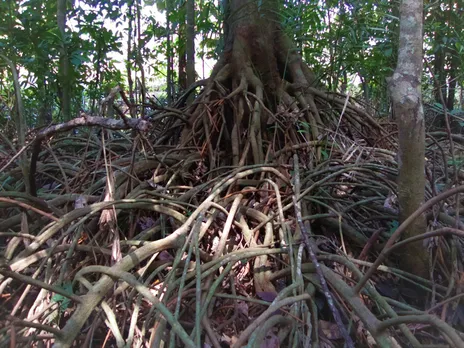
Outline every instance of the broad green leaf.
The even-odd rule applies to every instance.
[[[68,308],[70,303],[70,299],[60,294],[55,294],[52,298],[52,302],[58,303],[60,306],[60,311],[64,311]],[[73,294],[72,283],[68,282],[59,287],[70,294]]]

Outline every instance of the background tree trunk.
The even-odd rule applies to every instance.
[[[70,82],[70,64],[68,55],[67,51],[66,36],[66,6],[67,0],[58,0],[57,5],[57,25],[61,36],[60,59],[60,66],[59,73],[61,89],[61,111],[64,121],[69,121],[71,118],[71,93],[70,89],[71,85]]]
[[[137,28],[137,56],[136,58],[138,69],[140,73],[140,79],[139,81],[140,85],[138,89],[140,90],[140,97],[139,102],[142,106],[140,115],[143,119],[145,115],[146,91],[146,84],[144,67],[143,54],[144,46],[142,36],[142,27],[141,20],[142,4],[141,0],[137,0],[136,8]]]
[[[194,8],[195,4],[195,0],[187,0],[186,6],[187,16],[186,14],[187,24],[187,33],[186,48],[187,60],[186,64],[187,86],[192,85],[195,81],[195,10]],[[187,102],[190,104],[193,100],[195,94],[191,93]]]
[[[179,7],[178,11],[182,19],[179,24],[178,35],[178,45],[177,49],[178,63],[178,84],[181,95],[188,87],[187,83],[186,64],[187,64],[186,51],[186,39],[187,41],[186,34],[187,29],[186,18],[186,5],[184,4]]]
[[[128,5],[128,25],[127,48],[127,56],[126,67],[128,84],[130,105],[130,114],[132,118],[135,118],[135,111],[134,106],[135,102],[134,89],[134,81],[132,75],[132,55],[133,51],[132,40],[133,26],[134,18],[133,11],[134,1],[132,0]]]
[[[422,23],[423,0],[403,0],[400,9],[400,41],[397,66],[393,76],[388,80],[393,103],[394,113],[397,118],[399,133],[399,165],[398,194],[400,209],[400,222],[402,222],[418,209],[424,200],[425,182],[424,172],[425,160],[425,133],[424,116],[422,104],[421,79],[422,71]],[[422,241],[408,245],[404,250],[401,263],[409,272],[428,278],[428,250],[422,246]],[[426,229],[425,216],[421,216],[412,223],[403,238],[415,236],[424,233]]]
[[[171,38],[171,24],[169,16],[171,9],[170,1],[168,1],[166,11],[166,29],[167,33],[166,54],[166,58],[167,70],[166,74],[167,94],[167,103],[168,105],[172,103],[173,99],[173,59],[172,47]]]

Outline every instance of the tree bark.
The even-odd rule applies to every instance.
[[[170,6],[170,1],[168,1],[166,11],[166,26],[167,36],[166,57],[167,71],[166,75],[167,93],[167,103],[168,105],[172,103],[173,95],[172,90],[173,92],[173,66],[171,36],[171,27],[172,23],[170,21],[169,15],[171,10]]]
[[[186,7],[187,14],[186,17],[187,21],[186,50],[187,60],[186,64],[187,86],[191,86],[195,81],[195,18],[195,10],[194,8],[195,4],[195,0],[187,0]],[[193,100],[194,94],[190,94],[187,101],[189,105]]]
[[[186,55],[186,39],[187,41],[186,33],[187,29],[186,28],[187,24],[186,23],[186,7],[184,3],[178,10],[182,20],[179,24],[178,35],[178,45],[177,49],[178,63],[178,83],[181,94],[188,88],[187,81],[186,66],[187,62]]]
[[[402,222],[421,206],[424,200],[425,182],[424,172],[425,158],[425,130],[421,87],[422,61],[422,22],[423,0],[403,0],[400,9],[400,41],[397,66],[393,76],[389,80],[389,86],[392,97],[394,113],[397,118],[399,133],[399,165],[398,194],[400,209],[400,222]],[[410,243],[403,251],[401,263],[405,269],[414,274],[428,277],[428,250],[422,246],[422,242]],[[425,217],[421,216],[414,222],[406,232],[405,238],[423,234],[426,229]]]
[[[455,99],[455,92],[458,75],[457,72],[459,64],[459,59],[457,59],[454,55],[458,54],[457,53],[452,51],[453,57],[451,58],[451,62],[449,70],[448,92],[448,94],[446,102],[446,106],[448,110],[448,111],[452,111],[454,109]]]
[[[227,124],[225,141],[221,144],[229,157],[231,153],[232,164],[236,166],[245,155],[242,152],[245,147],[250,149],[252,159],[246,163],[264,164],[263,130],[268,121],[269,113],[262,108],[264,102],[270,110],[276,111],[278,104],[284,109],[300,107],[305,110],[305,120],[312,126],[306,130],[308,139],[317,139],[319,133],[317,123],[321,120],[314,104],[314,98],[309,89],[314,84],[315,78],[307,67],[290,39],[281,29],[278,16],[279,7],[277,0],[270,0],[259,2],[248,0],[236,0],[230,2],[228,10],[228,23],[223,56],[213,70],[210,81],[221,84],[232,91],[227,97],[237,108],[225,111]],[[182,142],[192,141],[192,132],[184,130]],[[212,146],[209,147],[210,165],[214,165],[214,151]],[[202,114],[193,112],[192,124],[201,124],[196,121]],[[245,131],[248,139],[242,138]],[[216,88],[212,84],[208,88]]]
[[[131,117],[134,118],[136,117],[134,105],[135,105],[134,88],[134,83],[132,75],[132,70],[131,65],[133,48],[132,43],[133,26],[134,18],[133,12],[134,0],[133,0],[128,3],[128,26],[127,49],[127,57],[126,66],[127,76],[129,91],[129,96],[130,104],[129,108]]]
[[[64,121],[69,121],[71,118],[71,101],[70,64],[68,55],[67,50],[66,39],[66,6],[67,0],[58,0],[57,5],[57,24],[60,34],[61,38],[60,57],[59,74],[61,87],[61,111]]]
[[[141,20],[142,4],[141,0],[137,0],[136,7],[137,29],[137,59],[136,57],[137,64],[140,74],[140,98],[139,103],[142,105],[140,118],[145,118],[145,113],[146,93],[146,84],[144,68],[143,53],[144,48],[143,43],[142,37]]]

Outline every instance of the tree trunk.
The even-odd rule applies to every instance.
[[[234,106],[224,111],[226,115],[226,124],[220,133],[223,141],[219,145],[232,160],[233,166],[244,162],[258,164],[264,163],[263,130],[269,121],[269,113],[261,107],[265,104],[272,111],[276,111],[278,106],[284,109],[295,110],[298,104],[304,111],[305,120],[310,126],[305,130],[307,139],[317,139],[320,116],[314,104],[314,97],[308,88],[316,83],[313,74],[302,61],[301,56],[291,41],[281,29],[277,17],[279,1],[271,0],[260,2],[249,0],[236,0],[230,2],[228,22],[224,53],[214,68],[205,94],[207,100],[217,96],[216,84],[220,84],[232,91],[228,96],[223,96],[232,101]],[[205,116],[198,107],[192,114],[191,124],[203,125],[197,120]],[[214,146],[208,141],[208,150],[211,168],[214,168]],[[185,130],[183,136],[183,142],[193,141],[193,132]],[[289,137],[294,139],[298,136],[292,133]],[[245,131],[248,138],[242,138]],[[250,148],[251,156],[247,155]]]
[[[60,102],[61,100],[61,111],[64,121],[68,121],[71,120],[71,101],[70,64],[68,55],[67,50],[66,39],[66,6],[67,0],[58,0],[57,5],[57,24],[61,37],[60,58],[59,73],[61,89]]]
[[[137,28],[137,59],[136,57],[137,64],[140,74],[140,97],[139,104],[142,105],[140,117],[143,118],[145,117],[145,113],[146,93],[146,85],[144,68],[143,53],[144,48],[143,44],[141,24],[141,19],[142,5],[141,0],[137,0],[136,8]]]
[[[25,111],[21,93],[21,89],[18,71],[14,63],[4,55],[0,53],[0,58],[7,63],[10,68],[13,81],[14,90],[16,99],[15,102],[15,110],[13,110],[14,117],[14,121],[17,131],[18,143],[21,148],[24,148],[26,144],[26,136],[27,128]],[[31,183],[28,179],[29,177],[30,169],[27,158],[27,154],[24,150],[21,155],[20,160],[20,167],[23,175],[25,187],[25,192],[30,195],[31,192]]]
[[[446,106],[448,110],[448,111],[452,111],[454,109],[455,99],[455,93],[458,76],[459,61],[458,54],[455,50],[450,50],[450,52],[452,56],[450,60],[449,74],[448,87],[448,95],[446,101]]]
[[[166,55],[167,71],[166,75],[167,93],[167,103],[168,105],[172,103],[173,93],[172,94],[173,88],[173,63],[171,39],[171,27],[172,23],[170,21],[169,15],[171,10],[170,5],[170,1],[168,1],[166,11],[166,24],[167,38]]]
[[[460,106],[459,107],[461,110],[464,109],[464,83],[460,83],[460,87],[459,104]]]
[[[194,8],[195,4],[195,0],[187,0],[186,7],[187,7],[186,11],[187,13],[186,17],[187,21],[186,50],[187,60],[186,64],[187,86],[192,85],[195,81],[195,26],[195,10]],[[190,93],[189,99],[186,101],[190,104],[193,100],[194,95]]]
[[[351,131],[369,141],[368,132],[378,139],[381,129],[377,122],[357,107],[351,106],[345,109],[346,98],[315,89],[316,80],[291,41],[281,29],[280,24],[278,0],[231,0],[226,8],[228,23],[225,27],[225,45],[223,55],[214,68],[203,90],[195,102],[190,105],[185,113],[189,118],[175,119],[165,139],[161,137],[157,142],[201,149],[201,156],[195,164],[200,171],[206,168],[210,175],[222,175],[221,166],[252,164],[261,165],[269,161],[269,156],[274,156],[287,165],[291,156],[285,151],[278,155],[279,150],[302,144],[311,157],[311,162],[316,162],[320,157],[320,147],[312,145],[319,142],[319,130],[323,127],[349,127]],[[88,306],[80,304],[61,332],[62,336],[56,342],[56,348],[69,347],[91,314]],[[275,294],[276,290],[270,278],[268,254],[256,258],[253,265],[254,288],[256,293],[270,292]],[[113,280],[105,275],[94,285],[88,299],[98,303],[113,286]],[[271,222],[266,227],[265,245],[272,245],[274,236]],[[134,266],[126,259],[120,265],[121,270],[128,271]],[[364,320],[367,330],[375,330],[374,323]],[[181,140],[177,135],[177,129],[182,129]],[[385,334],[380,334],[381,340],[386,339]],[[375,140],[368,144],[373,147]],[[148,257],[144,255],[139,262]],[[250,242],[256,242],[252,236]],[[306,127],[300,127],[303,122]]]
[[[179,23],[178,38],[178,45],[177,49],[178,63],[178,83],[181,94],[188,88],[187,82],[187,78],[186,67],[187,62],[186,53],[186,39],[187,41],[186,34],[186,7],[184,3],[178,10],[180,16],[183,20]]]
[[[399,131],[399,165],[398,194],[400,209],[400,221],[402,222],[418,209],[424,200],[425,180],[424,174],[425,156],[425,129],[422,102],[421,82],[422,66],[422,22],[423,0],[403,0],[400,9],[400,41],[397,66],[393,76],[389,80],[389,86],[393,102],[394,113],[397,119]],[[422,242],[408,244],[402,254],[402,265],[410,272],[428,278],[428,250],[422,246]],[[405,238],[423,234],[426,229],[425,217],[421,216],[413,223],[405,233]]]
[[[134,107],[135,103],[134,90],[134,82],[132,76],[132,51],[133,53],[132,41],[133,25],[134,19],[133,12],[134,0],[133,0],[128,3],[128,26],[127,49],[127,55],[126,68],[128,84],[130,105],[129,108],[131,117],[135,119],[135,111],[136,111]]]
[[[50,94],[48,84],[48,79],[43,76],[38,76],[39,94],[41,98],[38,119],[38,125],[42,126],[46,126],[52,123],[52,107],[53,103]]]

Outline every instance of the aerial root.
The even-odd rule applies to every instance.
[[[372,278],[362,274],[372,264],[395,229],[398,208],[395,202],[396,144],[382,127],[352,98],[316,89],[305,66],[293,56],[287,70],[291,78],[282,75],[272,89],[264,77],[245,63],[239,71],[232,62],[220,62],[195,102],[187,107],[158,108],[151,121],[152,129],[133,138],[116,130],[99,133],[84,130],[76,137],[54,135],[46,152],[38,152],[36,176],[38,199],[14,190],[21,185],[17,167],[0,174],[1,191],[0,236],[6,245],[5,258],[8,269],[0,266],[0,288],[5,308],[12,316],[2,320],[3,333],[15,326],[16,342],[50,341],[50,333],[55,334],[58,348],[93,340],[98,344],[113,336],[118,344],[158,344],[156,339],[192,347],[205,332],[211,342],[252,343],[273,333],[285,342],[343,340],[341,326],[353,326],[351,337],[366,346],[372,337],[379,346],[437,344],[447,341],[463,345],[450,324],[433,319],[431,312],[458,298],[447,289],[457,276],[459,249],[454,240],[442,238],[434,253],[448,255],[451,260],[436,259],[443,271],[440,285],[394,268],[380,266]],[[408,298],[396,302],[378,293],[373,283],[390,286],[400,279],[437,297],[434,309]],[[309,226],[316,259],[336,306],[346,320],[338,325],[321,312],[315,298],[325,293],[314,262],[308,256],[301,235]],[[115,209],[122,260],[111,266],[112,243],[98,225],[98,218],[105,209]],[[437,137],[428,147],[437,179],[452,165],[446,154],[446,142]],[[114,176],[114,202],[100,202],[107,192],[108,175]],[[433,214],[432,218],[454,227],[455,219]],[[434,195],[432,188],[445,184],[438,179],[428,188],[427,197]],[[0,335],[0,346],[10,344],[12,335]],[[407,323],[428,323],[411,333]],[[100,170],[106,156],[114,170]],[[44,307],[54,311],[58,319],[50,321]],[[93,330],[82,330],[88,319],[96,324]],[[41,288],[38,296],[22,283]],[[459,203],[445,198],[450,210]],[[301,205],[301,217],[295,213],[295,202]],[[437,230],[440,236],[460,230]],[[362,294],[354,291],[361,278]],[[436,338],[437,328],[446,338]],[[296,184],[296,163],[300,180]],[[11,271],[22,277],[10,278]],[[29,301],[37,304],[29,311]],[[328,327],[333,336],[324,335]]]

